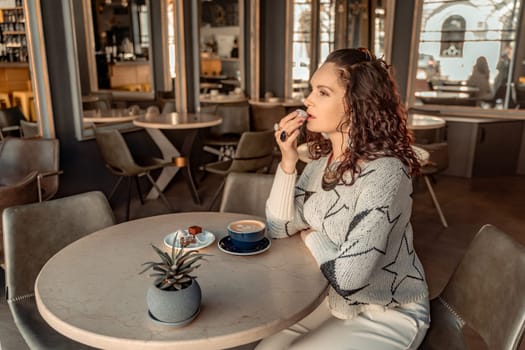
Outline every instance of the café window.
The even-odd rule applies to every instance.
[[[291,75],[291,84],[287,87],[290,92],[286,94],[290,97],[300,99],[305,97],[308,93],[308,82],[311,75],[334,48],[335,16],[335,0],[294,0],[289,11],[291,14],[290,19],[292,28],[291,43],[291,51],[287,55],[291,61],[291,71],[287,73]]]
[[[421,0],[419,4],[417,20],[416,52],[413,61],[411,85],[408,101],[410,108],[468,115],[500,115],[503,109],[503,114],[521,114],[525,107],[525,26],[520,25],[520,20],[523,16],[523,0],[476,0],[464,1],[434,0]]]
[[[391,33],[391,26],[395,0],[296,0],[288,2],[287,15],[288,20],[287,35],[288,41],[286,59],[285,96],[300,100],[308,95],[309,89],[308,81],[313,72],[322,64],[330,52],[337,48],[360,47],[372,47],[376,55],[388,58],[390,51],[389,37]]]
[[[441,56],[452,57],[462,57],[464,39],[465,35],[465,20],[460,16],[455,15],[450,17],[445,20],[442,27],[441,40]]]

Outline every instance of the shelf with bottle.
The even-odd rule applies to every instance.
[[[15,7],[4,8],[0,8],[0,62],[28,62],[28,53],[25,23],[25,15],[23,5],[23,0],[16,0],[14,3]]]

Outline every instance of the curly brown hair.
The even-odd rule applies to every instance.
[[[420,164],[411,146],[413,139],[412,135],[407,126],[407,113],[401,101],[396,84],[390,72],[391,67],[383,59],[377,58],[367,49],[363,48],[356,49],[339,49],[330,53],[324,63],[334,63],[341,73],[339,78],[345,88],[345,116],[338,127],[338,131],[348,130],[349,141],[348,148],[344,151],[343,158],[336,172],[337,181],[349,185],[353,184],[361,172],[359,161],[369,161],[383,157],[396,157],[409,168],[409,173],[413,176],[420,173]],[[331,143],[320,134],[307,132],[307,140],[311,155],[315,160],[332,152]],[[351,175],[351,180],[347,181],[343,175],[348,171]]]

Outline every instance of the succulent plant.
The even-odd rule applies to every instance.
[[[180,290],[188,287],[196,277],[189,274],[202,265],[196,265],[195,264],[209,254],[202,254],[194,250],[190,250],[178,249],[176,253],[173,246],[170,255],[152,244],[151,245],[161,259],[161,262],[147,262],[142,264],[147,266],[140,274],[145,272],[151,268],[154,272],[148,276],[155,277],[154,285],[163,290]]]

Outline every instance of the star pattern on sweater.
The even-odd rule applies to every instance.
[[[394,260],[390,263],[384,266],[382,269],[394,275],[391,286],[391,292],[393,296],[401,284],[408,279],[415,279],[420,281],[424,281],[423,275],[416,265],[416,255],[414,249],[410,250],[405,230],[404,234]],[[410,266],[410,269],[405,272],[402,272],[405,266]]]
[[[312,195],[316,193],[315,191],[310,191],[301,187],[296,186],[296,191],[295,198],[296,200],[301,197],[304,197],[302,206],[299,206],[299,213],[303,221],[304,222],[308,222],[307,221],[304,215],[304,204],[309,200]]]
[[[381,253],[385,256],[388,249],[389,242],[391,235],[391,234],[401,217],[401,213],[400,213],[396,216],[392,217],[388,206],[383,206],[385,207],[380,207],[375,209],[381,212],[386,216],[388,224],[390,224],[390,228],[385,241],[385,246],[383,247],[374,247],[374,249]]]

